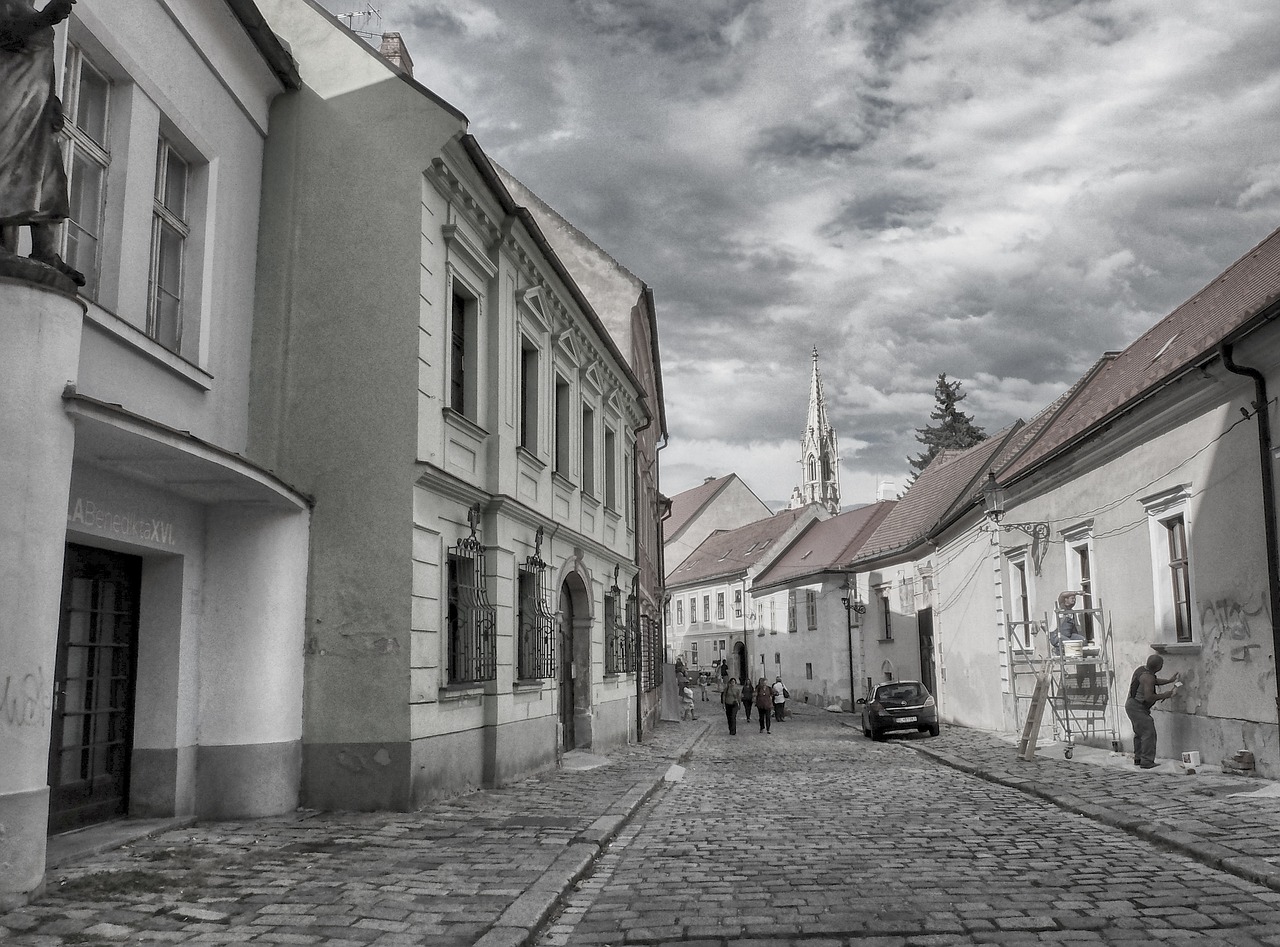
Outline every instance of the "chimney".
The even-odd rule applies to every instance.
[[[395,67],[409,76],[413,77],[413,61],[399,32],[387,32],[382,34],[382,39],[379,53]]]

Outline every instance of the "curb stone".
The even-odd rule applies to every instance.
[[[499,918],[476,942],[475,947],[530,947],[538,933],[555,912],[564,897],[580,881],[591,873],[597,860],[607,846],[630,821],[638,809],[662,786],[671,761],[686,762],[697,743],[709,731],[709,723],[703,723],[683,742],[672,750],[666,762],[654,768],[650,775],[638,781],[572,842],[553,862],[547,871],[506,909]]]

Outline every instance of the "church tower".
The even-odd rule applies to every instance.
[[[801,484],[793,490],[790,507],[794,509],[810,504],[820,504],[833,514],[840,513],[839,454],[836,434],[829,424],[818,363],[818,352],[815,346],[812,356],[812,369],[809,404],[805,429],[802,439],[801,464]]]

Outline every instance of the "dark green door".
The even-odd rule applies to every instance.
[[[70,544],[66,551],[55,683],[49,774],[50,798],[49,832],[55,833],[125,815],[127,811],[129,760],[131,754],[141,558]]]

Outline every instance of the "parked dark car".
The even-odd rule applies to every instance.
[[[862,728],[865,735],[874,740],[882,740],[887,732],[915,730],[937,736],[940,731],[935,700],[923,684],[916,681],[894,681],[880,684],[876,687],[871,699],[862,703]]]

